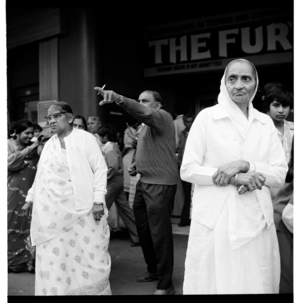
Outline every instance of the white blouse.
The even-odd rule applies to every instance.
[[[103,202],[105,205],[105,199],[107,180],[107,167],[104,158],[95,138],[93,135],[83,130],[77,129],[73,129],[70,135],[64,138],[66,147],[66,153],[73,189],[75,200],[75,207],[77,211],[80,210],[89,209],[93,206],[93,202]],[[45,145],[41,155],[40,162],[43,157],[47,157],[47,146],[55,144],[57,148],[60,148],[60,144],[57,135],[53,135]],[[34,182],[26,198],[26,202],[33,201],[33,198],[35,182]]]
[[[237,199],[242,199],[246,198],[258,200],[262,214],[268,227],[273,223],[273,209],[269,187],[281,187],[284,183],[285,178],[288,168],[285,158],[285,155],[275,127],[270,117],[258,111],[251,106],[249,110],[249,126],[244,141],[240,140],[239,133],[226,110],[218,104],[212,107],[202,110],[197,116],[192,126],[187,139],[185,151],[180,172],[182,179],[195,185],[193,200],[192,218],[211,229],[213,229],[222,208],[227,197],[234,197]],[[252,162],[256,167],[256,171],[262,173],[266,178],[265,185],[262,190],[257,190],[241,195],[238,194],[235,186],[231,185],[219,187],[212,182],[212,177],[219,167],[239,159]]]

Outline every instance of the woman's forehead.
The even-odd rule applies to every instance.
[[[56,112],[61,111],[61,107],[56,105],[51,105],[48,110],[48,113],[52,113]]]
[[[75,123],[79,123],[83,124],[83,122],[81,118],[75,118],[74,121]]]
[[[22,132],[33,132],[33,130],[34,132],[33,127],[29,127]]]
[[[255,72],[253,67],[249,62],[245,61],[238,61],[238,60],[229,64],[226,70],[226,76],[233,74],[245,74],[249,75],[249,74],[255,77]]]

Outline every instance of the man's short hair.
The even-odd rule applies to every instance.
[[[106,135],[108,140],[108,141],[112,141],[112,142],[116,141],[114,139],[114,133],[113,129],[109,126],[105,125],[107,126],[101,126],[98,131],[98,135],[102,137]]]
[[[150,90],[146,90],[143,92],[146,92],[151,93],[156,102],[158,102],[162,104],[162,98],[160,94],[156,91]]]
[[[67,102],[61,101],[56,101],[49,107],[54,106],[60,108],[61,111],[68,113],[73,114],[72,108],[71,107]]]

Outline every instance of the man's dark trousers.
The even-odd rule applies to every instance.
[[[149,273],[158,273],[159,279],[156,289],[166,289],[170,287],[172,283],[172,278],[174,258],[174,253],[172,229],[171,219],[172,205],[176,191],[177,185],[170,185],[148,184],[139,181],[136,186],[136,190],[133,207],[138,234],[146,263],[148,266],[147,268]]]

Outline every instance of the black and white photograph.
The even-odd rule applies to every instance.
[[[6,288],[3,295],[8,302],[19,297],[60,296],[126,296],[136,297],[154,295],[185,295],[196,300],[280,300],[286,303],[296,301],[296,268],[294,237],[294,151],[297,147],[294,128],[297,105],[293,104],[297,91],[297,1],[261,1],[151,2],[110,2],[32,1],[6,0],[2,5],[2,67],[4,99],[2,110],[3,135],[7,142],[7,153],[2,157],[7,168],[3,175],[3,199],[7,199],[7,208],[3,210],[3,258],[6,262],[8,272],[3,272]]]

